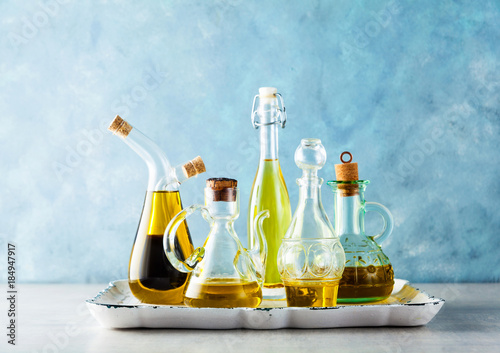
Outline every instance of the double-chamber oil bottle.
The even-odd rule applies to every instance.
[[[253,244],[255,229],[254,219],[262,210],[269,210],[270,217],[263,225],[268,247],[267,263],[263,289],[264,297],[277,299],[284,297],[283,285],[277,265],[277,258],[282,239],[286,232],[291,220],[291,210],[288,192],[282,173],[278,156],[278,127],[284,128],[286,123],[286,113],[282,97],[274,87],[262,87],[254,98],[251,117],[254,128],[260,130],[260,158],[257,172],[252,187],[248,212],[248,240],[251,248]],[[279,98],[281,105],[277,103]]]
[[[183,292],[189,275],[175,269],[168,260],[163,250],[163,237],[165,229],[172,218],[182,210],[182,206],[178,186],[187,179],[205,171],[203,160],[199,157],[177,167],[172,167],[163,151],[147,137],[117,115],[108,129],[118,136],[146,162],[149,173],[148,187],[140,220],[130,258],[128,275],[130,288],[133,295],[143,303],[160,304],[183,304]],[[193,252],[193,246],[187,225],[184,221],[178,228],[176,237],[178,256],[184,258]]]

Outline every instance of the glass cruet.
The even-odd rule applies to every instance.
[[[343,152],[340,158],[343,163],[335,165],[337,180],[327,182],[334,192],[335,206],[335,229],[340,238],[346,257],[346,266],[339,286],[338,302],[347,303],[357,303],[383,300],[390,296],[394,283],[394,272],[389,259],[384,253],[380,245],[393,231],[393,219],[389,210],[384,206],[378,203],[365,201],[364,193],[369,180],[358,180],[357,163],[351,163],[352,155],[348,152]],[[382,231],[373,237],[365,234],[364,218],[365,212],[374,211],[380,214],[385,222]],[[343,161],[346,154],[350,157],[348,161]]]
[[[149,177],[147,190],[139,224],[130,257],[128,272],[129,286],[133,295],[143,303],[156,304],[182,304],[184,287],[187,282],[187,275],[175,269],[168,260],[163,251],[162,241],[164,230],[168,223],[182,208],[179,186],[184,181],[205,171],[204,163],[200,157],[194,159],[176,167],[172,167],[164,152],[156,144],[134,127],[117,115],[108,129],[120,138],[144,160],[148,168]],[[189,230],[185,222],[179,227],[177,235],[181,251],[184,256],[191,253],[193,248]]]
[[[194,205],[183,210],[171,220],[166,229],[163,241],[164,250],[171,263],[181,272],[191,273],[184,295],[184,304],[193,307],[217,307],[221,308],[242,307],[256,307],[262,302],[262,286],[266,263],[267,245],[262,229],[262,221],[270,215],[267,210],[260,212],[255,219],[255,230],[252,249],[247,250],[243,247],[233,227],[234,221],[239,217],[239,194],[236,180],[224,178],[213,178],[207,180],[207,186],[205,190],[205,206]],[[196,210],[200,210],[204,218],[210,225],[210,231],[203,247],[198,248],[185,260],[178,256],[177,229],[187,217],[193,214]]]
[[[303,172],[302,177],[296,180],[299,187],[299,202],[290,225],[282,242],[278,255],[278,267],[285,286],[287,302],[288,306],[329,307],[336,305],[338,288],[345,262],[344,251],[323,207],[321,200],[321,187],[323,180],[316,175],[326,162],[326,152],[319,139],[308,138],[302,140],[295,153],[295,161],[297,165]]]
[[[254,97],[251,119],[253,127],[260,130],[260,157],[258,167],[252,187],[250,196],[247,221],[249,242],[251,244],[254,231],[254,220],[258,213],[264,210],[269,210],[270,218],[264,223],[264,230],[268,246],[268,255],[263,292],[264,297],[270,299],[284,299],[285,295],[276,260],[281,241],[287,230],[291,220],[291,210],[288,192],[282,173],[278,155],[278,133],[279,127],[284,128],[286,123],[286,112],[281,94],[277,93],[277,89],[272,87],[260,87],[259,94]]]

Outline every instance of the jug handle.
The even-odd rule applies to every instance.
[[[392,233],[394,224],[393,223],[393,218],[391,213],[388,208],[379,203],[373,202],[365,202],[365,212],[375,211],[381,215],[384,221],[384,226],[381,232],[376,235],[370,237],[379,244],[386,240]]]
[[[253,245],[251,248],[249,245],[249,253],[254,264],[256,270],[256,274],[258,279],[259,285],[262,286],[265,274],[267,260],[267,256],[268,250],[267,243],[263,229],[263,221],[271,216],[268,210],[262,210],[254,219],[254,234],[250,234],[253,238]]]
[[[178,258],[177,254],[182,253],[181,249],[176,247],[176,234],[179,227],[189,216],[199,209],[201,211],[203,218],[210,223],[211,218],[207,208],[202,205],[193,205],[184,209],[174,216],[167,226],[163,238],[163,246],[165,254],[170,262],[178,271],[186,273],[193,271],[196,266],[203,258],[206,250],[202,247],[197,248],[184,260]]]

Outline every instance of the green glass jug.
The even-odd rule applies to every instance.
[[[339,286],[338,303],[359,303],[383,300],[389,297],[393,289],[394,281],[394,275],[393,268],[389,259],[382,250],[380,244],[389,237],[393,229],[393,219],[389,210],[384,206],[378,203],[365,201],[364,192],[369,182],[368,180],[338,180],[327,182],[335,194],[335,228],[345,252],[346,262],[344,272]],[[384,221],[383,231],[374,236],[366,236],[364,222],[365,212],[375,211],[380,214]],[[350,179],[353,177],[339,178],[338,166],[343,165],[336,165],[337,179]],[[355,175],[357,179],[357,163],[348,163],[355,167]],[[354,169],[349,166],[344,164],[347,169]]]

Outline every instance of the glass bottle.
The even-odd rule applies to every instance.
[[[299,187],[299,202],[290,225],[282,242],[278,256],[278,265],[281,277],[285,285],[287,302],[288,306],[329,307],[336,305],[338,288],[344,267],[345,261],[344,251],[323,207],[321,200],[321,187],[323,180],[317,176],[318,170],[322,168],[326,161],[326,152],[319,139],[308,138],[302,140],[295,153],[295,161],[297,165],[303,172],[302,177],[296,180]]]
[[[145,161],[148,167],[149,175],[148,186],[141,216],[130,258],[128,273],[130,289],[134,296],[144,303],[159,304],[181,304],[183,300],[183,292],[187,279],[187,275],[175,269],[170,263],[164,253],[162,243],[163,234],[168,223],[182,208],[178,187],[181,183],[189,178],[205,171],[205,167],[200,157],[174,168],[170,164],[162,150],[147,137],[117,115],[108,129],[117,135]],[[178,229],[177,238],[179,245],[180,256],[185,256],[191,253],[193,248],[191,239],[187,224],[183,223]]]
[[[284,298],[283,284],[277,266],[277,256],[281,241],[291,221],[291,210],[288,192],[282,173],[278,157],[278,126],[285,127],[286,119],[285,109],[282,98],[275,88],[263,87],[258,90],[260,95],[255,96],[252,111],[252,123],[255,129],[260,129],[260,159],[258,169],[253,184],[249,202],[248,231],[250,247],[252,239],[251,235],[255,232],[253,221],[258,213],[264,210],[269,210],[270,218],[264,225],[264,230],[268,246],[268,256],[264,284],[264,298]],[[280,97],[281,109],[276,98]],[[259,102],[256,110],[257,97]]]
[[[346,266],[340,284],[338,296],[338,302],[345,303],[357,303],[383,300],[390,296],[394,283],[394,272],[389,259],[383,252],[380,245],[392,232],[393,226],[393,219],[389,210],[383,205],[373,202],[365,202],[364,193],[369,180],[344,180],[348,179],[358,179],[357,163],[350,163],[351,159],[347,162],[343,162],[343,154],[351,154],[345,151],[341,156],[342,164],[336,164],[337,179],[345,179],[327,182],[334,192],[335,204],[335,229],[340,238],[346,257]],[[380,214],[384,221],[383,231],[375,236],[366,236],[365,231],[364,220],[365,212],[374,211]],[[346,174],[355,176],[344,178],[339,176],[341,169],[348,170]]]
[[[207,180],[207,186],[205,190],[205,206],[199,205],[194,205],[185,209],[172,219],[165,231],[163,246],[169,260],[179,271],[191,273],[185,292],[184,303],[191,307],[217,307],[221,308],[242,307],[257,307],[262,301],[262,284],[267,252],[265,238],[262,232],[262,222],[268,215],[267,211],[260,212],[255,219],[255,226],[256,232],[252,234],[254,247],[248,251],[242,246],[234,229],[234,221],[239,217],[239,194],[236,180],[224,178],[213,178]],[[195,210],[199,210],[210,225],[210,231],[203,247],[198,248],[185,260],[178,256],[178,247],[177,242],[178,228]]]

